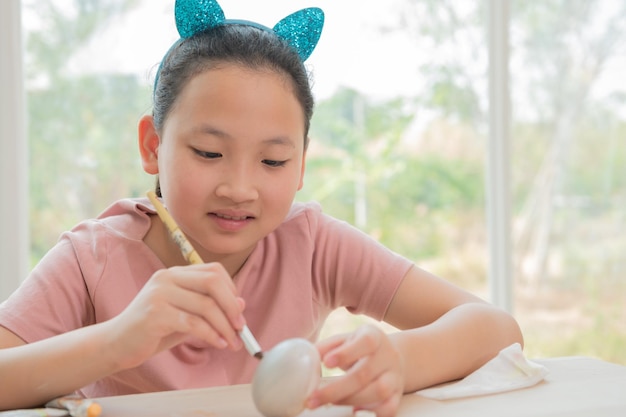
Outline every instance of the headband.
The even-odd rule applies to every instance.
[[[298,11],[280,20],[272,29],[257,23],[244,20],[225,19],[224,12],[216,0],[177,0],[175,6],[175,15],[177,30],[182,38],[188,38],[207,29],[226,24],[241,24],[256,27],[263,30],[275,33],[278,37],[286,41],[298,54],[303,62],[311,55],[319,40],[324,22],[324,15],[322,10],[318,8],[306,8]]]

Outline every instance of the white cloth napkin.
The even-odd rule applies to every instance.
[[[500,351],[498,355],[480,368],[461,380],[448,384],[420,390],[416,394],[433,399],[442,400],[475,396],[497,393],[519,389],[535,385],[544,379],[548,372],[545,366],[532,362],[526,359],[518,342]]]

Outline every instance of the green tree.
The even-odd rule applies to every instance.
[[[321,103],[317,107],[311,129],[312,143],[307,167],[316,174],[307,176],[317,199],[326,201],[332,194],[332,200],[350,208],[349,212],[343,209],[343,218],[350,219],[358,227],[364,230],[372,229],[372,218],[378,218],[368,214],[376,204],[381,205],[389,204],[381,200],[380,192],[373,197],[369,195],[372,188],[380,187],[384,182],[403,168],[401,144],[402,134],[412,118],[411,105],[400,99],[382,103],[375,103],[353,89],[342,89],[328,100]],[[326,180],[320,181],[320,172],[326,172]]]
[[[536,2],[510,0],[510,53],[511,97],[513,105],[512,179],[517,285],[526,290],[516,295],[525,308],[541,309],[543,315],[566,310],[589,318],[592,323],[570,322],[560,319],[556,327],[544,322],[529,325],[525,332],[531,354],[601,354],[609,360],[626,361],[618,346],[624,339],[624,294],[626,266],[623,255],[626,248],[623,204],[626,199],[624,165],[626,150],[624,113],[626,104],[618,63],[626,51],[626,2],[555,0]],[[398,24],[410,33],[430,62],[419,71],[431,87],[420,102],[443,115],[439,123],[471,124],[467,131],[485,132],[486,70],[487,57],[486,20],[489,2],[460,2],[452,0],[406,0],[398,14]],[[560,336],[570,330],[572,343],[554,342],[555,328]],[[523,294],[533,294],[527,300]]]
[[[136,124],[139,118],[149,107],[150,91],[134,76],[119,74],[72,74],[67,67],[68,61],[109,21],[129,11],[137,4],[137,0],[75,0],[61,9],[56,1],[46,0],[30,5],[40,22],[39,28],[27,34],[27,53],[26,57],[28,121],[30,156],[30,191],[32,256],[34,263],[53,245],[61,231],[66,230],[82,219],[95,216],[114,200],[123,196],[136,195],[149,187],[136,155]]]
[[[511,5],[511,82],[513,109],[512,189],[517,220],[517,255],[519,262],[531,260],[536,265],[533,275],[518,269],[518,275],[532,281],[544,277],[580,276],[580,270],[565,268],[559,271],[547,269],[549,259],[564,242],[579,240],[584,231],[571,226],[585,220],[589,212],[580,207],[594,207],[594,211],[621,210],[611,201],[620,201],[626,194],[620,162],[625,159],[626,147],[618,132],[623,130],[624,93],[607,98],[597,92],[601,85],[611,81],[604,78],[607,65],[626,51],[626,4],[622,2],[557,0],[530,2],[512,0]],[[398,14],[399,27],[412,33],[418,44],[433,52],[428,64],[420,69],[430,88],[422,100],[424,106],[437,110],[445,119],[473,125],[478,132],[485,132],[486,96],[487,57],[486,24],[488,2],[465,2],[462,6],[454,0],[406,0]]]
[[[454,220],[453,214],[460,209],[475,212],[482,207],[482,167],[479,160],[444,157],[412,143],[409,125],[415,118],[415,104],[413,100],[399,99],[377,102],[352,89],[341,89],[334,96],[318,104],[311,130],[312,142],[308,157],[305,187],[298,198],[319,200],[329,213],[348,220],[386,245],[416,260],[439,256],[446,252],[446,238],[439,227]]]

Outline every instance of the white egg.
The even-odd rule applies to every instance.
[[[266,417],[293,417],[303,411],[305,401],[308,397],[319,384],[321,372],[321,366],[319,354],[314,345],[307,340],[299,338],[294,338],[281,342],[264,354],[255,373],[252,383],[252,393],[254,402],[258,410]]]

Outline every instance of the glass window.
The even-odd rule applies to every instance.
[[[270,26],[298,8],[316,4],[326,11],[326,28],[318,47],[307,63],[313,74],[317,107],[312,127],[305,185],[297,199],[320,201],[327,212],[347,220],[427,269],[488,299],[488,241],[485,208],[485,169],[488,129],[488,1],[417,0],[359,1],[221,0],[226,17],[254,20]],[[625,85],[619,81],[625,67],[626,5],[611,0],[525,2],[510,0],[511,184],[514,311],[526,334],[527,354],[536,356],[581,354],[626,363],[626,279],[626,182]],[[85,218],[95,216],[117,198],[141,195],[154,184],[141,169],[136,142],[136,123],[141,115],[150,111],[150,90],[157,64],[177,36],[173,21],[173,0],[23,0],[26,52],[25,70],[28,104],[32,262],[36,262],[54,243],[60,233]],[[344,330],[366,320],[338,311],[329,323],[327,331]]]
[[[626,200],[626,86],[620,79],[626,68],[626,3],[611,1],[553,1],[535,2],[513,1],[511,17],[511,83],[513,111],[512,173],[513,202],[515,207],[514,227],[515,295],[516,314],[524,327],[530,350],[544,355],[585,354],[625,363],[626,329],[626,212],[623,205]]]

